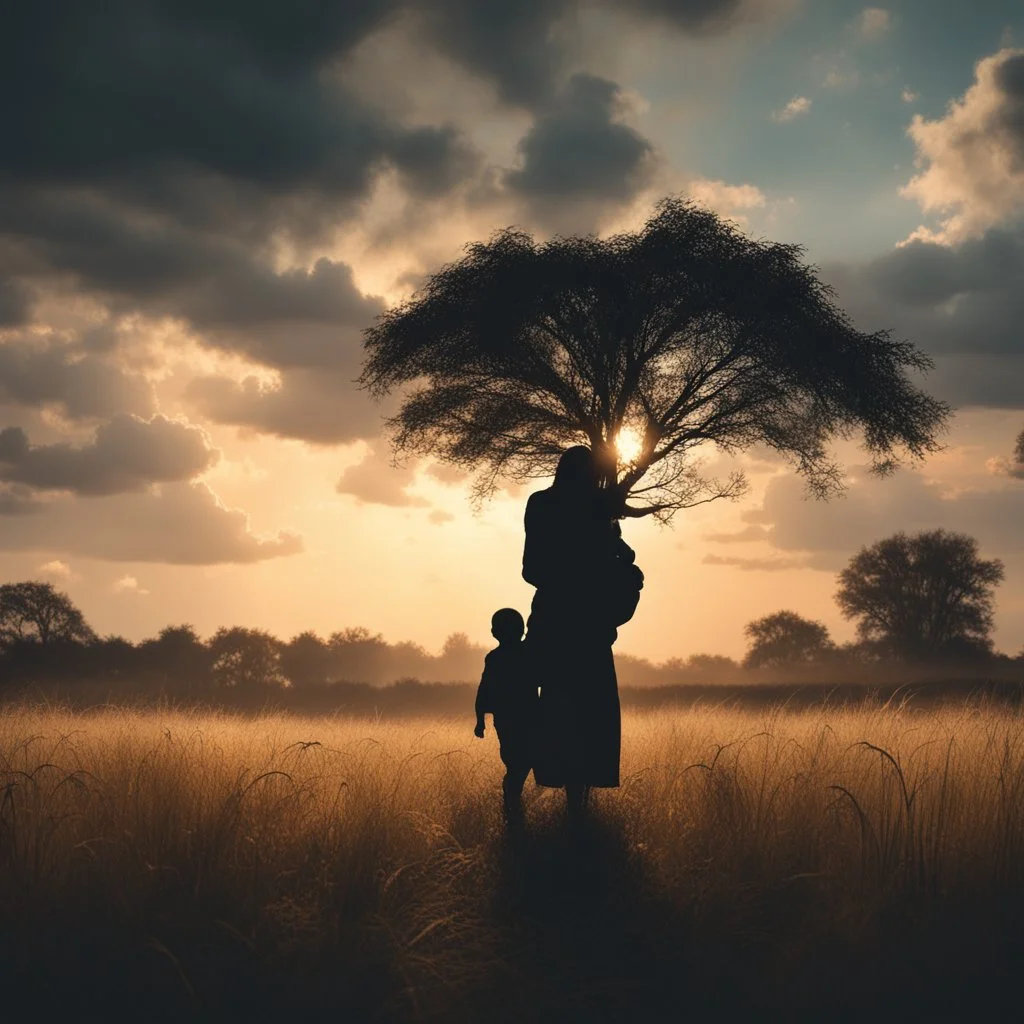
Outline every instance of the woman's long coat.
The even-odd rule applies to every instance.
[[[597,503],[572,492],[551,488],[531,494],[525,515],[526,539],[523,563],[523,578],[537,588],[528,623],[527,650],[541,689],[534,774],[538,785],[557,787],[571,785],[614,787],[619,785],[621,718],[612,648],[617,632],[608,609],[609,561],[631,550],[621,541],[615,523],[599,514]]]

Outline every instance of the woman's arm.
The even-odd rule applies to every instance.
[[[528,500],[524,519],[525,535],[522,575],[525,581],[536,587],[540,587],[550,576],[552,553],[552,527],[550,514],[545,506],[546,499],[542,496],[543,492],[535,492]]]

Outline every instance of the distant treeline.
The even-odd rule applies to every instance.
[[[361,714],[462,713],[471,703],[471,686],[479,677],[487,648],[471,643],[464,634],[452,634],[436,656],[413,642],[391,643],[361,627],[338,631],[325,638],[307,630],[285,642],[263,630],[240,627],[222,628],[205,640],[189,625],[171,626],[137,644],[119,636],[98,637],[66,595],[44,583],[28,582],[0,586],[0,700],[33,695],[76,703],[180,701],[253,709],[267,705],[313,711],[343,710]],[[947,646],[941,657],[907,659],[869,642],[835,646],[820,626],[783,611],[748,626],[753,646],[742,664],[724,656],[700,654],[658,663],[626,654],[615,656],[625,704],[699,699],[705,691],[718,700],[755,687],[778,698],[849,689],[863,696],[865,683],[886,695],[907,684],[923,685],[951,679],[1013,683],[1024,677],[1024,659],[998,654],[981,645]]]

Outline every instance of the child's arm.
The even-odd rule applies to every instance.
[[[476,737],[483,738],[485,731],[485,713],[490,710],[490,693],[491,687],[486,664],[478,688],[475,704],[476,723],[474,733]]]

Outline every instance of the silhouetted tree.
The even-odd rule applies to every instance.
[[[195,695],[202,693],[210,683],[213,655],[189,623],[163,628],[157,637],[144,640],[140,645],[140,661],[147,671],[162,680],[163,684],[175,690]]]
[[[885,332],[860,333],[833,301],[833,294],[802,261],[802,247],[752,240],[715,215],[681,198],[668,198],[640,232],[606,238],[557,238],[542,244],[511,228],[468,248],[465,257],[435,273],[413,299],[383,314],[364,336],[367,355],[361,382],[378,396],[412,385],[392,423],[398,450],[433,455],[475,472],[478,497],[491,493],[499,476],[520,480],[550,474],[562,449],[582,441],[601,454],[615,515],[670,517],[676,510],[719,497],[736,496],[745,488],[740,473],[720,481],[703,474],[698,456],[710,443],[727,454],[763,443],[790,460],[819,495],[838,489],[841,481],[826,449],[831,438],[860,430],[876,469],[888,470],[903,453],[917,458],[936,448],[935,435],[949,410],[912,384],[908,373],[931,366],[925,354]],[[641,440],[628,462],[614,448],[625,427]]]
[[[88,645],[88,661],[92,674],[102,677],[129,677],[137,670],[139,662],[139,650],[127,639],[118,635],[111,635],[106,637],[93,639]]]
[[[0,643],[5,644],[20,641],[32,641],[45,645],[69,641],[86,642],[96,639],[96,635],[85,621],[82,613],[72,602],[67,594],[56,590],[52,584],[38,581],[24,581],[0,586]]]
[[[332,654],[329,645],[312,631],[304,631],[282,646],[280,654],[281,668],[284,675],[293,686],[323,685],[330,679]]]
[[[682,678],[687,681],[704,683],[733,682],[737,681],[740,675],[740,665],[733,659],[727,656],[701,653],[697,653],[690,656],[685,662]],[[673,662],[667,662],[666,667],[670,666]]]
[[[336,679],[353,682],[366,682],[376,684],[385,680],[387,673],[389,646],[381,634],[374,634],[362,627],[354,627],[333,633],[328,640],[331,653],[331,676]]]
[[[1014,453],[1015,462],[1019,465],[1024,465],[1024,429],[1018,436],[1016,442]]]
[[[285,682],[281,671],[280,654],[281,642],[266,631],[241,627],[220,628],[209,641],[209,647],[213,660],[212,669],[215,682],[220,688],[252,691],[281,685]]]
[[[840,575],[837,600],[844,617],[856,619],[859,638],[900,659],[913,660],[944,656],[965,657],[990,652],[994,587],[1004,579],[1003,562],[979,558],[977,543],[971,536],[937,529],[910,536],[902,532],[861,550]]]
[[[783,610],[746,624],[744,632],[752,643],[744,660],[744,666],[748,668],[792,666],[824,660],[835,652],[835,647],[824,624],[803,617],[792,611]]]
[[[446,638],[436,668],[436,678],[440,681],[466,681],[478,679],[483,669],[486,648],[472,644],[465,633],[453,633]]]

